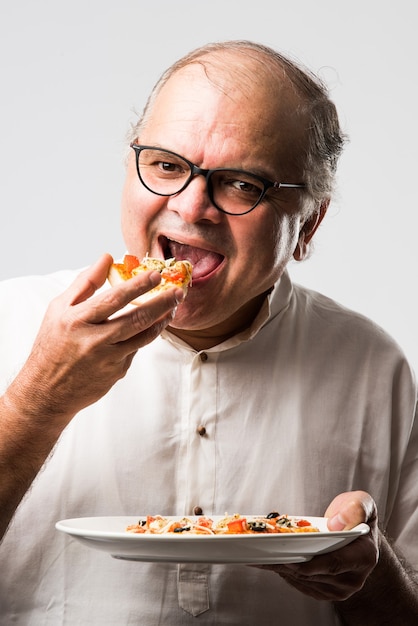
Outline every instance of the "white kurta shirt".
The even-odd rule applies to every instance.
[[[138,352],[126,377],[97,403],[78,414],[63,433],[55,449],[23,501],[0,548],[0,623],[20,626],[69,625],[120,626],[130,624],[175,626],[192,624],[248,626],[283,623],[289,626],[339,624],[331,603],[317,602],[294,590],[276,574],[243,565],[195,565],[153,564],[116,560],[55,530],[56,520],[86,516],[163,514],[188,515],[199,505],[206,516],[228,513],[267,513],[272,510],[298,515],[321,516],[335,495],[358,488],[370,492],[377,502],[381,524],[418,568],[418,430],[413,424],[416,395],[414,378],[398,346],[382,330],[363,317],[314,292],[293,285],[285,273],[249,331],[205,352],[196,352],[167,332]],[[0,380],[4,388],[27,356],[49,299],[62,291],[74,275],[64,271],[51,276],[7,281],[0,287]],[[203,437],[197,433],[200,425],[207,431]]]

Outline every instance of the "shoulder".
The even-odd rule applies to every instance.
[[[29,300],[29,298],[34,298],[41,301],[47,301],[59,294],[67,288],[81,270],[62,270],[54,273],[43,275],[31,275],[8,279],[0,282],[0,298],[4,304],[11,297],[16,298],[20,301]],[[11,301],[9,306],[13,306],[13,301]]]
[[[0,364],[0,385],[2,386],[21,365],[29,352],[50,301],[64,291],[71,283],[79,272],[75,271],[61,271],[49,275],[39,276],[29,276],[11,279],[0,282],[0,350],[2,357]]]
[[[290,307],[293,319],[299,333],[311,344],[318,347],[320,351],[336,358],[341,354],[350,355],[352,360],[374,361],[382,363],[390,361],[395,368],[397,363],[407,361],[403,350],[394,338],[378,324],[360,312],[353,310],[330,298],[321,293],[294,283]]]
[[[312,324],[325,325],[329,328],[338,331],[344,329],[345,333],[355,329],[358,332],[363,332],[369,335],[386,338],[390,340],[390,336],[376,323],[368,317],[361,313],[347,307],[335,300],[321,293],[297,284],[293,284],[293,300],[297,316],[307,323],[308,319]]]
[[[3,335],[16,326],[26,327],[39,326],[48,304],[56,297],[69,287],[81,270],[63,270],[52,274],[26,276],[10,279],[0,282],[0,331]]]

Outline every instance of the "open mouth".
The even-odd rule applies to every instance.
[[[173,257],[177,260],[189,260],[193,266],[193,280],[207,276],[216,270],[223,263],[224,256],[215,252],[181,243],[161,236],[160,243],[165,259]]]

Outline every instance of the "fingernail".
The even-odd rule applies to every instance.
[[[178,304],[182,303],[185,297],[184,291],[181,289],[176,289],[175,295],[177,304]]]
[[[336,531],[341,531],[346,527],[346,523],[340,514],[339,513],[334,516],[334,517],[330,518],[328,522],[328,526],[329,530]]]
[[[161,273],[156,270],[155,270],[149,275],[149,279],[153,286],[154,286],[158,285],[161,281]]]

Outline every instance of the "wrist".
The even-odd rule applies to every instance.
[[[368,577],[361,589],[346,600],[335,603],[335,607],[345,626],[380,626],[384,624],[402,624],[406,626],[418,623],[418,580],[406,561],[394,549],[383,533],[379,530],[378,540],[379,550],[379,558],[377,564]]]

